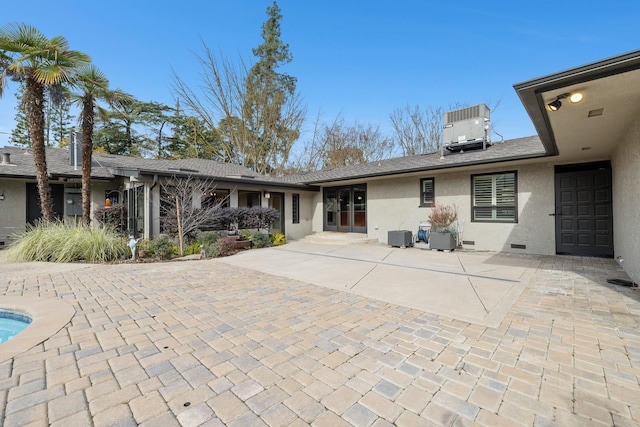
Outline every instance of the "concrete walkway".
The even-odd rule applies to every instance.
[[[7,426],[324,426],[585,426],[638,425],[640,421],[640,305],[637,290],[606,284],[606,278],[626,278],[613,260],[570,257],[510,257],[470,254],[419,253],[433,260],[423,265],[414,280],[437,274],[441,282],[428,293],[447,293],[460,276],[481,287],[483,280],[500,283],[509,278],[521,292],[496,328],[402,305],[258,271],[237,264],[241,258],[279,255],[269,261],[304,271],[305,254],[298,245],[246,254],[234,259],[144,264],[109,265],[25,263],[0,265],[0,307],[4,296],[35,298],[64,301],[76,309],[70,323],[42,343],[0,364],[0,425]],[[369,276],[395,281],[398,266],[412,257],[414,252],[395,250],[374,262],[369,256],[380,256],[375,248],[363,247],[358,251],[370,275],[356,274],[341,286],[358,290]],[[324,282],[337,277],[335,262],[357,263],[340,257],[325,263]],[[478,293],[485,304],[491,300]]]
[[[497,327],[533,276],[541,258],[504,254],[454,251],[442,252],[412,248],[394,248],[381,244],[343,245],[311,244],[303,242],[294,242],[284,246],[255,251],[246,251],[220,261],[244,268],[249,268],[301,281],[453,318],[493,327]]]

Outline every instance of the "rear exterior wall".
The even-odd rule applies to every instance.
[[[548,214],[554,212],[554,169],[551,163],[540,163],[512,167],[497,167],[469,172],[426,173],[420,176],[371,181],[367,183],[368,207],[368,235],[383,243],[387,243],[387,232],[393,230],[408,230],[416,234],[421,221],[427,221],[432,208],[420,207],[420,178],[434,177],[436,204],[456,204],[459,220],[462,226],[462,241],[469,242],[462,246],[468,250],[496,251],[551,255],[555,253],[555,225],[554,218]],[[518,223],[471,222],[471,176],[475,174],[500,172],[517,171],[518,207]],[[511,245],[525,246],[525,249],[515,248]]]
[[[614,238],[615,256],[628,274],[636,282],[640,282],[640,191],[637,190],[640,182],[640,121],[637,122],[630,128],[626,137],[618,145],[612,155],[613,206],[614,226]]]

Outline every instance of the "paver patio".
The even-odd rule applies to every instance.
[[[146,264],[101,265],[71,264],[65,265],[0,263],[0,294],[60,299],[74,305],[76,312],[69,324],[46,341],[0,365],[0,425],[113,426],[213,426],[226,425],[313,426],[522,425],[533,426],[636,425],[640,424],[640,335],[638,331],[640,308],[638,290],[607,284],[605,279],[626,277],[614,260],[571,257],[530,257],[540,262],[536,272],[497,328],[488,327],[235,266],[216,260]]]

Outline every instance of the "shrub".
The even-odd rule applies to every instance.
[[[287,243],[286,236],[282,233],[277,233],[271,236],[271,242],[273,246],[279,246],[284,245]]]
[[[39,261],[62,262],[86,261],[91,262],[105,262],[119,259],[126,255],[128,251],[125,240],[109,227],[99,229],[91,226],[68,224],[59,221],[55,222],[45,222],[41,221],[30,227],[12,243],[6,251],[6,260],[11,261]]]
[[[128,218],[127,208],[122,204],[114,204],[114,206],[97,208],[94,213],[94,217],[99,224],[103,227],[110,227],[114,230],[120,233],[124,233],[127,227],[127,216]]]
[[[250,239],[254,248],[262,248],[267,247],[271,245],[271,241],[268,234],[263,233],[259,232],[256,232],[251,235]]]
[[[258,230],[262,228],[268,228],[271,223],[279,218],[279,213],[275,208],[256,206],[249,208],[245,207],[229,208],[220,209],[217,214],[216,221],[227,229],[232,229],[236,224],[238,228],[257,228]]]
[[[158,257],[162,259],[169,259],[178,254],[179,253],[179,249],[176,243],[170,237],[165,235],[163,235],[151,240],[145,241],[143,246],[137,249],[146,251],[149,255]]]
[[[137,252],[140,253],[144,251],[145,255],[153,256],[150,246],[151,239],[143,239],[138,242],[138,243],[136,247]],[[130,252],[129,255],[131,255]]]
[[[438,204],[432,209],[428,218],[431,224],[432,230],[439,231],[451,231],[450,228],[452,224],[456,221],[458,216],[457,211],[457,207],[454,205],[446,205]]]
[[[217,257],[226,255],[231,249],[231,247],[228,238],[222,238],[215,242],[211,243],[205,251],[207,257]]]
[[[257,206],[248,209],[247,216],[245,221],[248,228],[256,228],[259,230],[262,228],[268,228],[272,222],[278,220],[280,216],[279,212],[275,209],[270,207],[263,207]]]
[[[217,232],[211,231],[206,231],[208,232],[203,232],[198,235],[196,244],[198,245],[197,251],[193,253],[200,253],[200,245],[202,245],[205,252],[205,257],[213,257],[220,256],[220,251],[222,246],[220,243],[221,238]]]
[[[200,242],[196,241],[187,247],[184,251],[184,255],[190,255],[199,254],[201,250],[200,246],[201,244]]]
[[[203,232],[197,235],[197,241],[204,244],[211,244],[216,242],[221,239],[220,238],[220,234],[214,231],[206,231],[208,232]]]

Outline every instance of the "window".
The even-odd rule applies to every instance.
[[[431,207],[435,206],[435,197],[434,182],[434,178],[424,178],[420,180],[420,194],[421,192],[420,205],[422,207]]]
[[[230,190],[224,189],[220,189],[212,188],[204,193],[201,203],[202,208],[209,208],[217,205],[221,208],[228,208],[230,205],[229,201],[230,195]]]
[[[502,173],[472,176],[472,221],[481,222],[517,222],[517,197],[516,172]]]
[[[261,206],[261,202],[262,194],[261,192],[249,191],[238,191],[238,207],[248,207]]]
[[[299,194],[292,194],[292,222],[297,225],[300,221],[299,215],[300,205],[300,198]]]

